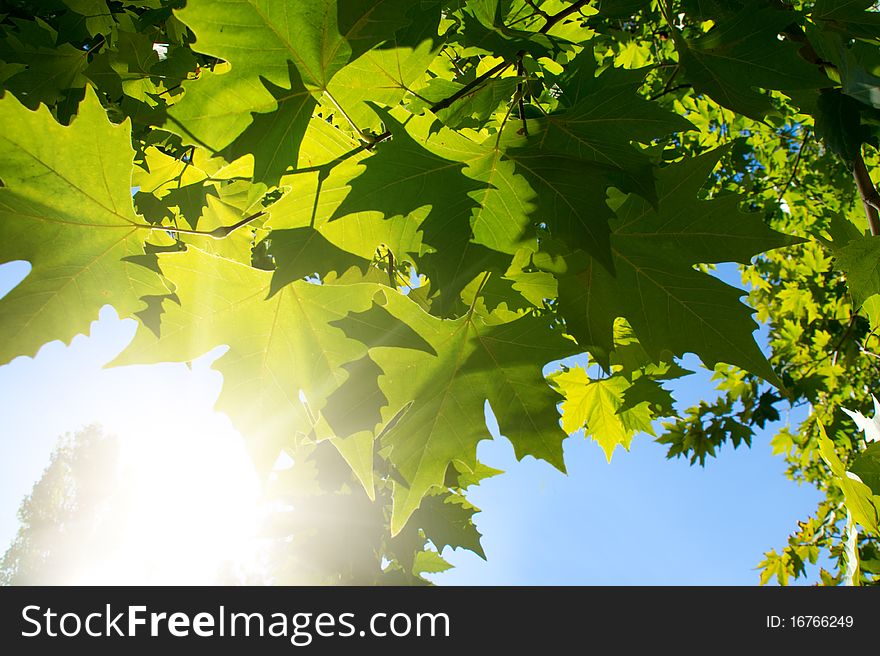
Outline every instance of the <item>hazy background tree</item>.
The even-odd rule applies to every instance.
[[[21,525],[17,534],[0,563],[0,583],[7,585],[48,585],[65,583],[79,576],[114,549],[114,518],[118,511],[119,461],[119,441],[116,436],[106,434],[99,426],[92,425],[61,437],[42,475],[19,508],[18,515]]]

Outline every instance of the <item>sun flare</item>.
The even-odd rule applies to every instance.
[[[203,364],[185,372],[175,371],[176,377],[164,376],[164,385],[182,385],[186,388],[167,395],[175,402],[134,407],[128,394],[118,403],[110,403],[101,423],[106,431],[119,437],[118,489],[109,512],[113,513],[110,556],[71,574],[71,583],[98,584],[209,584],[254,574],[258,565],[260,509],[260,483],[241,437],[225,416],[212,411],[207,401],[219,391],[219,376]],[[138,379],[165,374],[153,367],[138,367]]]

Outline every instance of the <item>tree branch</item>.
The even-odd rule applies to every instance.
[[[579,0],[565,9],[551,16],[544,16],[546,23],[538,32],[546,34],[552,27],[572,14],[578,12],[583,7],[589,4],[590,0]]]
[[[675,86],[666,88],[662,91],[648,98],[649,101],[654,101],[668,94],[682,89],[686,89],[693,88],[691,84],[687,83],[682,83]]]
[[[807,128],[804,132],[803,136],[792,170],[791,174],[778,193],[776,204],[779,205],[792,182],[793,182],[797,174],[799,164],[800,164],[807,140],[809,138],[811,131]]]
[[[880,210],[880,196],[871,178],[861,153],[860,148],[854,161],[853,174],[859,194],[861,198],[868,221],[870,231],[873,236],[880,236],[880,216],[878,216],[878,210]]]
[[[492,68],[476,78],[454,94],[438,102],[431,106],[430,110],[434,113],[452,105],[457,100],[466,95],[489,78],[507,69],[511,64],[507,62],[501,62]]]

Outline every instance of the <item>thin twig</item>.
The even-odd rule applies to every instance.
[[[442,51],[449,59],[459,76],[464,75],[464,73],[458,65],[456,60],[457,58],[449,54],[448,50],[444,47]]]
[[[486,80],[495,75],[502,72],[511,66],[511,62],[501,62],[476,78],[455,93],[431,106],[430,111],[435,113],[449,106],[472,91]],[[361,149],[371,150],[378,144],[392,137],[391,131],[387,130],[377,135],[362,133],[353,122],[331,96],[326,94],[363,140],[364,144]]]
[[[880,359],[880,355],[877,354],[864,348],[865,347],[860,347],[860,351],[862,354],[870,356],[875,358]]]
[[[572,14],[578,12],[583,7],[587,5],[592,0],[578,0],[567,8],[549,17],[545,17],[546,23],[538,32],[546,34],[552,27]]]
[[[533,9],[536,14],[547,20],[551,18],[548,14],[541,9],[535,4],[534,0],[525,0],[528,5]]]
[[[438,102],[431,106],[430,110],[434,113],[448,107],[460,98],[466,95],[489,78],[507,69],[512,64],[508,62],[501,62],[492,68],[476,78],[454,94]]]
[[[666,89],[655,95],[648,98],[649,101],[654,101],[664,96],[679,90],[684,89],[688,89],[693,88],[692,84],[686,83],[682,83],[670,88]]]
[[[803,136],[790,176],[780,190],[776,200],[776,205],[780,204],[785,194],[797,175],[797,171],[808,139],[810,135],[810,129],[806,129]]]
[[[664,85],[663,89],[657,94],[649,99],[653,101],[669,92],[670,87],[672,83],[678,74],[680,70],[680,66],[676,65],[669,77]]]

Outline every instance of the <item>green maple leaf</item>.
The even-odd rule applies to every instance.
[[[365,268],[369,261],[352,253],[343,250],[327,240],[319,231],[309,227],[282,230],[276,229],[271,232],[269,251],[274,259],[276,266],[272,280],[272,293],[296,280],[317,274],[323,278],[328,273],[332,271],[341,274],[351,267]]]
[[[305,88],[294,67],[290,63],[289,77],[284,85],[277,85],[263,76],[254,78],[250,72],[237,70],[224,74],[203,73],[199,80],[188,85],[185,97],[168,112],[176,130],[190,143],[195,143],[222,155],[230,161],[249,154],[254,156],[254,179],[275,185],[287,168],[297,163],[300,145],[317,104],[311,93]]]
[[[485,554],[480,543],[481,535],[473,523],[473,517],[479,510],[462,495],[453,493],[428,495],[412,518],[413,526],[422,529],[427,537],[441,553],[446,546],[469,549],[480,556],[485,560]]]
[[[88,53],[67,43],[56,44],[58,33],[41,21],[34,23],[21,20],[12,20],[18,29],[14,31],[8,30],[4,39],[0,43],[0,59],[7,63],[21,63],[23,68],[3,81],[3,87],[16,95],[21,102],[31,109],[36,109],[40,102],[51,107],[67,98],[72,89],[82,89],[86,83],[85,71],[88,65]]]
[[[292,444],[296,434],[310,434],[314,415],[320,412],[328,397],[348,376],[341,366],[364,356],[367,347],[328,324],[344,317],[348,313],[368,310],[378,285],[324,286],[297,280],[271,295],[272,274],[189,248],[186,252],[158,255],[163,274],[173,282],[176,302],[166,302],[158,338],[149,330],[139,329],[131,345],[114,361],[114,365],[162,362],[187,362],[223,344],[230,349],[216,361],[215,368],[224,375],[225,383],[217,407],[228,414],[238,429],[249,438],[256,462],[262,472],[273,464],[281,448]],[[308,409],[299,397],[302,390]]]
[[[856,480],[849,477],[845,467],[838,456],[833,442],[828,438],[823,425],[819,423],[820,434],[819,445],[820,454],[833,473],[832,481],[843,491],[846,506],[856,522],[860,523],[866,530],[875,534],[880,532],[880,495],[875,495],[870,487],[860,480]]]
[[[81,16],[81,20],[90,34],[94,36],[98,34],[109,34],[115,25],[112,15],[105,0],[63,0],[63,4],[71,10]]]
[[[109,94],[111,98],[118,99],[125,95],[140,101],[147,101],[150,95],[159,91],[151,80],[151,71],[159,62],[158,54],[153,48],[153,40],[146,35],[117,30],[112,47],[101,51],[94,56],[85,73],[101,90]]]
[[[142,296],[166,292],[157,274],[132,259],[144,255],[145,222],[133,210],[130,187],[134,153],[128,123],[112,126],[95,94],[89,90],[71,127],[60,126],[45,108],[30,112],[8,93],[0,102],[3,128],[0,164],[0,262],[27,260],[33,269],[25,280],[0,301],[0,363],[21,355],[33,355],[42,344],[57,339],[67,342],[76,334],[86,332],[104,304],[113,305],[121,316],[130,316],[143,308]]]
[[[312,226],[340,249],[371,259],[377,247],[385,243],[400,261],[410,256],[419,261],[441,292],[440,314],[449,314],[456,306],[459,292],[484,270],[506,271],[514,254],[521,250],[534,251],[537,247],[537,221],[572,211],[570,204],[557,208],[558,196],[551,188],[539,198],[525,177],[515,171],[515,163],[494,146],[494,139],[479,145],[446,128],[431,133],[435,123],[432,115],[411,116],[404,128],[390,115],[387,123],[398,136],[390,142],[379,144],[373,156],[358,152],[340,164],[335,161],[351,150],[351,143],[330,145],[329,138],[341,134],[320,121],[312,123],[303,145],[309,151],[319,141],[310,137],[314,127],[320,127],[320,142],[326,150],[308,162],[328,162],[303,173],[283,178],[294,190],[270,209],[272,216],[268,224],[276,229]],[[426,245],[439,252],[424,253]]]
[[[535,191],[535,210],[532,214],[532,222],[540,221],[553,236],[563,241],[573,249],[579,248],[587,252],[609,269],[614,269],[610,248],[610,232],[608,221],[615,216],[605,201],[608,182],[597,170],[593,163],[577,159],[549,155],[537,148],[527,149],[515,149],[511,157],[516,164],[516,169],[529,183]]]
[[[735,195],[708,201],[697,201],[697,193],[725,149],[719,149],[658,171],[659,210],[639,196],[631,195],[617,211],[618,218],[612,225],[612,247],[616,276],[590,260],[581,271],[576,257],[571,257],[572,271],[562,276],[559,283],[560,306],[569,330],[584,345],[591,345],[606,353],[613,347],[612,326],[615,318],[626,317],[646,351],[658,362],[666,350],[678,355],[687,351],[696,353],[709,368],[719,361],[737,365],[774,383],[778,380],[751,335],[757,327],[747,307],[738,301],[744,293],[692,268],[694,264],[730,261],[747,262],[753,254],[799,241],[769,229],[758,216],[740,213]]]
[[[262,219],[258,219],[236,230],[222,239],[217,239],[204,235],[179,235],[178,237],[182,243],[193,246],[207,253],[245,264],[250,264],[252,260],[253,243],[255,234],[254,229],[261,223]],[[244,212],[227,198],[207,194],[205,208],[199,219],[200,228],[205,231],[209,231],[235,224],[253,212]]]
[[[442,320],[424,313],[417,305],[402,295],[389,295],[386,309],[427,341],[437,355],[421,350],[380,347],[370,349],[370,357],[383,371],[378,384],[388,402],[382,413],[386,421],[397,418],[386,430],[381,444],[388,450],[388,458],[401,478],[394,485],[392,534],[398,533],[432,487],[443,485],[450,464],[460,460],[475,466],[477,442],[487,437],[483,406],[487,399],[496,412],[502,432],[509,437],[519,458],[529,455],[544,459],[563,470],[561,443],[566,434],[559,428],[555,405],[559,398],[541,374],[543,364],[570,355],[576,346],[551,329],[545,320],[527,315],[505,324],[472,312],[457,320]]]
[[[418,231],[420,221],[407,215],[387,217],[382,211],[358,211],[345,217],[330,220],[350,192],[352,180],[363,172],[363,160],[369,155],[338,130],[323,121],[312,121],[304,138],[300,154],[301,169],[282,178],[281,183],[292,190],[268,209],[270,217],[266,225],[274,230],[316,230],[322,239],[352,257],[369,263],[383,246],[391,250],[398,261],[417,256],[422,249],[421,237]],[[340,274],[347,267],[343,253],[327,254],[330,258],[325,265],[319,265],[308,273],[324,273],[334,270]],[[279,251],[279,264],[298,255],[295,248],[287,253]],[[309,231],[302,231],[296,234],[305,237]],[[294,265],[297,271],[303,271],[299,265]]]
[[[862,143],[868,141],[870,137],[870,132],[867,127],[862,125],[860,111],[864,107],[859,101],[837,89],[832,89],[820,94],[817,103],[817,112],[815,116],[815,128],[816,136],[821,139],[830,150],[841,157],[846,161],[851,163],[861,152]]]
[[[333,98],[343,107],[346,113],[360,129],[381,132],[381,122],[368,103],[375,103],[389,107],[395,106],[415,89],[419,88],[427,70],[438,52],[430,40],[422,41],[416,48],[386,47],[396,43],[393,38],[385,47],[368,51],[338,72],[329,83],[328,89]],[[334,112],[332,104],[327,107],[328,112]]]
[[[264,182],[269,185],[276,185],[286,170],[297,162],[300,146],[311,119],[316,103],[301,82],[291,64],[289,86],[277,86],[267,80],[260,80],[274,100],[274,104],[265,106],[269,111],[259,111],[263,108],[251,107],[251,122],[236,138],[221,150],[220,154],[230,161],[249,154],[254,154],[254,180]]]
[[[722,20],[701,38],[686,41],[677,30],[674,34],[681,64],[696,89],[707,94],[718,103],[746,116],[760,120],[773,109],[769,97],[755,89],[797,90],[829,87],[829,80],[819,73],[816,67],[799,56],[797,43],[782,41],[777,36],[797,19],[791,12],[777,10],[763,3],[751,2],[733,15]]]
[[[604,176],[606,182],[627,191],[634,191],[648,198],[654,198],[651,162],[646,154],[632,145],[633,141],[648,143],[676,132],[692,130],[694,126],[685,119],[640,96],[638,92],[646,73],[642,70],[610,69],[596,77],[596,64],[591,52],[577,57],[570,65],[571,73],[561,78],[560,110],[546,117],[528,121],[529,140],[525,143],[545,153],[571,158],[595,165],[591,176]]]
[[[345,365],[349,377],[328,399],[322,413],[332,430],[333,436],[348,437],[361,431],[374,431],[382,421],[380,409],[388,403],[376,381],[382,370],[368,355],[359,360]],[[364,312],[353,312],[340,321],[333,321],[332,325],[343,330],[347,336],[371,347],[383,346],[417,350],[436,355],[434,349],[410,327],[391,315],[379,304],[374,302],[370,309]]]
[[[400,0],[355,0],[338,4],[331,0],[303,0],[293,4],[282,0],[191,0],[177,15],[196,35],[195,50],[226,60],[233,69],[224,75],[203,74],[202,79],[186,85],[187,94],[169,113],[176,128],[189,138],[218,152],[224,150],[232,158],[254,152],[256,163],[255,176],[273,185],[285,168],[296,163],[299,143],[311,117],[318,96],[326,89],[332,77],[350,61],[391,36],[398,27],[407,24],[406,7]]]
[[[471,48],[510,60],[525,52],[536,58],[551,56],[554,51],[559,49],[559,39],[535,32],[529,32],[505,26],[505,16],[508,3],[504,0],[476,0],[468,3],[462,15],[464,29],[460,37],[462,43],[467,49]]]
[[[176,16],[196,34],[196,50],[225,60],[277,85],[283,85],[288,79],[288,60],[295,64],[305,85],[312,90],[325,90],[331,78],[350,61],[392,36],[398,28],[407,24],[407,4],[401,0],[348,0],[338,3],[334,0],[302,0],[292,4],[283,0],[189,0],[185,8],[176,12]]]
[[[658,415],[670,416],[675,415],[674,404],[675,399],[669,391],[663,388],[659,382],[651,377],[642,375],[635,379],[630,387],[625,390],[622,408],[627,409],[633,409],[639,407],[643,403],[647,403],[649,408]]]
[[[436,154],[412,138],[403,125],[386,113],[381,112],[386,127],[392,134],[391,142],[378,145],[377,153],[363,162],[365,170],[350,183],[351,190],[334,212],[331,221],[345,219],[347,215],[367,210],[382,211],[387,219],[411,216],[419,209],[424,217],[419,224],[423,243],[433,248],[437,255],[422,257],[424,270],[444,293],[443,298],[448,307],[458,299],[458,292],[479,273],[490,268],[492,256],[490,251],[472,245],[471,215],[479,206],[473,195],[487,186],[462,174],[465,164]]]
[[[860,452],[853,462],[850,471],[858,476],[872,491],[874,495],[880,495],[880,443],[871,443],[864,451]]]
[[[853,303],[857,308],[862,306],[868,298],[880,292],[880,239],[873,237],[860,237],[851,241],[841,248],[835,250],[835,268],[846,272],[848,286],[853,298]]]
[[[576,367],[553,375],[552,380],[566,399],[561,405],[563,430],[570,434],[584,428],[586,436],[591,437],[602,447],[609,462],[616,447],[620,445],[628,450],[634,434],[641,432],[654,433],[650,423],[654,417],[648,401],[644,400],[629,408],[624,405],[625,394],[634,386],[623,375],[616,375],[596,380],[590,379],[582,367]]]
[[[433,553],[423,551],[426,539],[431,541],[441,553],[446,546],[456,548],[466,548],[486,559],[480,541],[481,535],[473,523],[473,515],[480,511],[470,503],[464,496],[446,491],[440,491],[428,495],[402,531],[391,539],[389,546],[397,561],[405,570],[409,570],[416,574],[423,553]]]
[[[416,554],[412,570],[413,574],[418,575],[428,573],[439,573],[453,568],[453,566],[441,557],[438,552],[430,551],[421,551]]]
[[[457,129],[465,127],[481,128],[499,108],[501,104],[510,100],[523,78],[511,76],[509,77],[491,78],[467,93],[451,105],[437,111],[436,116],[449,128]],[[430,80],[425,87],[418,89],[418,96],[407,105],[408,109],[414,113],[418,113],[460,92],[465,88],[465,84],[439,77]]]
[[[880,38],[880,15],[875,11],[870,11],[876,3],[874,0],[817,0],[812,10],[812,18],[831,29],[842,32],[849,37],[860,37],[868,39],[875,39]]]

